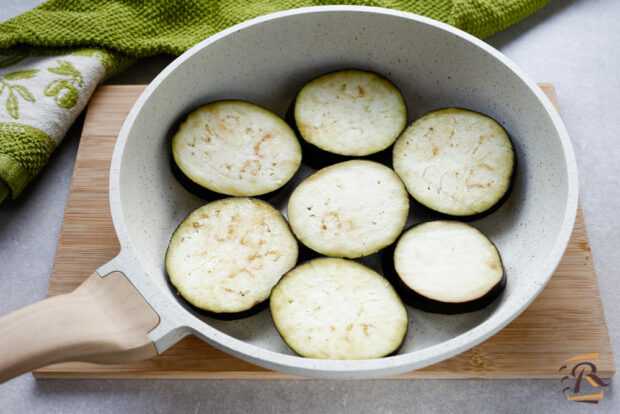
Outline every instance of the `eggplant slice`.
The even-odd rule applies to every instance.
[[[272,289],[281,277],[295,265],[298,257],[298,245],[284,217],[274,208],[265,201],[250,198],[234,197],[212,202],[194,211],[181,223],[172,236],[166,255],[166,269],[171,282],[188,302],[198,308],[229,319],[235,314],[248,311],[268,298]]]
[[[305,263],[288,272],[274,288],[270,300],[270,307],[275,326],[286,343],[298,354],[305,357],[327,359],[366,359],[383,357],[398,350],[405,338],[408,325],[408,315],[403,303],[389,282],[374,271],[354,261],[332,258],[320,258]]]
[[[307,84],[299,91],[294,103],[294,117],[295,125],[302,139],[318,149],[311,159],[305,156],[305,162],[312,166],[315,160],[320,163],[321,151],[327,152],[327,158],[331,154],[359,157],[377,153],[391,146],[405,127],[407,120],[407,109],[402,93],[388,80],[374,73],[357,70],[343,70],[318,77]]]
[[[288,218],[293,232],[304,245],[317,252],[327,256],[355,258],[372,254],[391,244],[396,240],[406,224],[409,207],[409,197],[403,184],[394,171],[379,163],[363,160],[356,160],[340,163],[320,170],[306,179],[294,190],[289,199],[287,210]]]
[[[302,157],[300,144],[294,132],[286,122],[273,113],[259,106],[243,101],[228,100],[215,102],[199,107],[188,116],[172,139],[172,155],[174,166],[191,182],[211,192],[223,195],[244,196],[256,196],[270,193],[283,187],[293,176],[300,167]],[[186,187],[189,191],[196,192],[191,185]]]
[[[513,181],[515,162],[513,145],[506,131],[494,120],[482,114],[458,108],[445,108],[428,113],[411,124],[396,141],[393,151],[393,167],[405,184],[412,197],[421,204],[433,210],[447,215],[460,217],[477,216],[489,211],[501,201],[505,200]]]
[[[492,242],[480,231],[465,223],[453,221],[433,221],[416,225],[403,233],[391,254],[388,250],[383,257],[384,274],[391,279],[405,302],[421,310],[438,313],[451,314],[475,311],[485,307],[498,297],[505,287],[506,279],[500,254]]]

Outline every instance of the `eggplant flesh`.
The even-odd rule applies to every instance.
[[[207,199],[213,199],[225,196],[263,196],[279,190],[290,180],[300,167],[302,158],[301,147],[295,133],[286,122],[273,113],[259,106],[243,101],[230,100],[215,102],[202,106],[190,113],[185,121],[180,125],[171,142],[171,161],[174,175],[188,191]]]
[[[345,161],[347,157],[365,157],[385,150],[392,145],[405,127],[407,120],[407,107],[402,93],[388,80],[374,73],[357,70],[345,70],[322,75],[305,85],[298,94],[290,110],[293,123],[304,145],[304,162],[311,166],[324,165],[335,162]]]
[[[334,164],[354,160],[365,160],[377,162],[392,168],[392,146],[378,152],[364,156],[349,156],[333,153],[322,149],[308,142],[302,138],[300,133],[296,126],[294,118],[294,101],[285,115],[285,119],[296,133],[299,139],[303,155],[303,163],[308,166],[314,169],[321,169]]]
[[[405,184],[409,193],[416,201],[430,209],[449,216],[468,218],[479,218],[498,208],[507,197],[513,182],[516,163],[513,145],[508,135],[501,125],[491,118],[479,113],[459,108],[444,108],[427,114],[412,123],[397,140],[393,149],[393,167]]]
[[[499,252],[492,242],[478,230],[464,223],[452,221],[434,221],[416,225],[405,231],[397,242],[381,254],[384,273],[392,282],[403,299],[408,304],[421,310],[437,313],[452,314],[476,311],[485,308],[501,294],[505,287],[507,279]]]
[[[250,315],[253,308],[260,306],[269,298],[271,290],[282,276],[296,264],[298,256],[298,245],[284,217],[274,208],[265,201],[243,197],[233,197],[212,202],[190,213],[174,232],[166,254],[165,265],[170,282],[182,297],[194,307],[221,319],[233,319]]]
[[[402,301],[387,280],[374,271],[354,261],[334,258],[320,258],[305,263],[288,272],[274,288],[270,300],[270,310],[277,330],[292,350],[304,357],[326,359],[364,359],[377,358],[392,354],[399,349],[405,339],[408,325],[408,315]]]
[[[394,242],[405,226],[409,208],[409,198],[405,188],[398,176],[390,169],[382,164],[363,160],[356,160],[337,164],[323,169],[310,176],[297,187],[290,196],[287,208],[287,214],[293,232],[304,245],[317,252],[327,256],[354,258],[365,256],[375,253]]]

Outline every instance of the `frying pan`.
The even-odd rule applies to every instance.
[[[341,379],[361,379],[393,375],[430,365],[466,350],[492,336],[522,312],[545,286],[562,256],[571,234],[577,207],[577,170],[570,140],[556,110],[535,84],[506,57],[481,41],[453,27],[409,13],[368,7],[333,6],[298,9],[255,18],[212,36],[179,57],[157,76],[136,102],[120,132],[111,164],[109,192],[112,216],[121,247],[120,254],[89,277],[75,292],[48,299],[0,318],[0,377],[4,380],[44,365],[65,361],[117,363],[148,358],[161,353],[190,333],[233,355],[269,369],[306,377]],[[502,255],[508,278],[507,288],[499,299],[482,311],[458,315],[436,315],[409,309],[411,325],[405,342],[398,355],[377,359],[354,361],[307,359],[295,355],[278,336],[267,310],[235,323],[210,319],[188,307],[168,284],[163,259],[170,236],[181,219],[205,202],[187,192],[175,180],[169,168],[168,149],[169,136],[183,116],[200,104],[221,99],[243,99],[263,106],[283,116],[299,87],[321,73],[352,67],[378,72],[396,83],[407,99],[410,120],[438,107],[455,106],[482,112],[500,121],[513,139],[519,163],[512,195],[498,211],[472,224],[492,238]],[[414,209],[409,222],[418,222],[426,218]],[[281,208],[286,204],[286,196],[271,201]]]

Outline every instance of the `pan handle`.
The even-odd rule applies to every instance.
[[[114,272],[102,277],[93,272],[74,292],[52,297],[13,312],[0,318],[0,383],[26,372],[55,363],[69,361],[79,361],[109,364],[144,360],[157,355],[156,348],[147,333],[160,323],[158,316],[121,272]]]

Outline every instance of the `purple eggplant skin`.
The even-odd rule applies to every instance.
[[[184,307],[198,314],[209,317],[213,319],[224,321],[232,321],[247,318],[255,315],[263,311],[269,307],[269,298],[256,304],[251,308],[242,312],[226,313],[217,313],[199,308],[193,305],[186,300],[179,294],[176,294],[177,300],[181,302]]]
[[[224,321],[232,321],[247,318],[255,315],[269,308],[269,299],[267,299],[254,305],[253,307],[247,310],[241,312],[229,313],[217,313],[205,310],[194,306],[184,299],[181,295],[177,295],[186,305],[186,307],[191,309],[198,314],[203,315],[209,317],[213,319]]]
[[[309,261],[319,258],[324,257],[328,257],[322,255],[306,246],[298,240],[298,260],[296,266]]]
[[[175,162],[172,154],[172,150],[170,150],[169,155],[170,163],[170,167],[173,174],[176,179],[183,188],[189,192],[202,199],[209,202],[217,200],[222,198],[231,197],[224,194],[217,193],[206,188],[201,186],[193,181],[182,172]]]
[[[396,271],[394,264],[394,251],[400,238],[397,241],[380,252],[383,275],[394,287],[403,301],[405,303],[415,308],[426,312],[451,315],[477,311],[485,308],[498,298],[504,290],[507,283],[507,277],[505,269],[502,264],[503,275],[501,280],[492,288],[482,296],[476,299],[470,301],[457,303],[453,302],[445,302],[434,300],[420,294],[405,284]],[[424,223],[419,223],[404,230],[401,236],[416,225]]]

